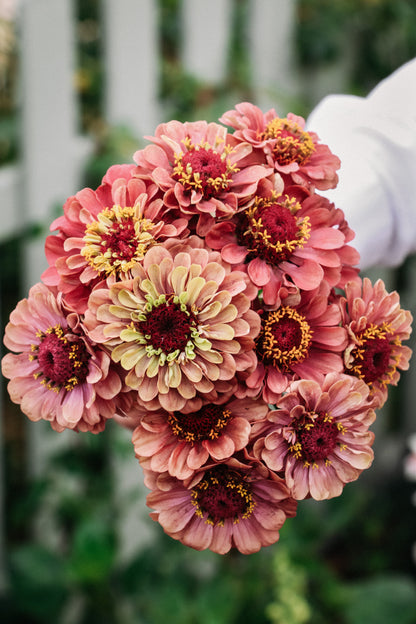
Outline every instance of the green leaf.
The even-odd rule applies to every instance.
[[[370,580],[360,582],[348,589],[349,599],[345,609],[345,617],[347,624],[392,624],[414,624],[416,620],[416,585],[413,580],[406,576],[392,575],[390,576],[380,576]]]

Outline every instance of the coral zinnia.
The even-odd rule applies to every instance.
[[[254,446],[254,453],[262,459],[268,468],[278,473],[284,472],[285,480],[294,498],[299,500],[310,496],[318,500],[330,498],[340,495],[346,483],[356,480],[362,471],[370,466],[373,459],[372,443],[375,435],[368,430],[375,418],[372,402],[369,398],[369,389],[365,383],[354,377],[332,373],[325,378],[322,384],[306,380],[294,381],[276,404],[276,409],[268,413],[269,426],[264,426]]]
[[[28,298],[20,301],[11,315],[5,333],[4,342],[7,348],[15,352],[6,354],[2,361],[2,373],[9,379],[8,390],[12,401],[20,405],[23,412],[33,421],[42,419],[50,421],[53,430],[62,431],[66,428],[97,433],[103,430],[106,420],[115,414],[117,407],[117,396],[123,388],[120,378],[110,366],[111,360],[107,354],[93,346],[80,329],[78,316],[74,312],[63,308],[61,294],[56,295],[43,284],[37,284],[31,288]]]
[[[220,250],[223,259],[236,266],[245,263],[248,274],[255,285],[263,291],[264,302],[270,307],[278,307],[281,303],[281,292],[290,292],[294,287],[305,290],[314,290],[324,278],[332,286],[336,286],[341,279],[342,260],[353,263],[358,260],[358,256],[346,243],[346,235],[351,236],[330,201],[317,195],[309,195],[300,187],[288,187],[284,195],[272,194],[268,197],[256,197],[252,205],[229,221],[215,224],[207,234],[206,241],[211,248]],[[344,226],[341,232],[340,224]]]
[[[154,143],[135,153],[134,158],[138,165],[135,176],[151,177],[164,193],[164,204],[173,208],[178,207],[189,217],[198,215],[197,233],[202,236],[213,219],[229,218],[250,201],[254,195],[260,180],[273,173],[273,169],[262,164],[240,164],[252,151],[251,145],[244,143],[234,146],[229,146],[227,129],[219,124],[202,121],[181,123],[177,120],[158,125],[154,137],[145,137]]]
[[[246,380],[246,384],[254,392],[263,388],[263,398],[268,403],[275,403],[290,381],[301,378],[321,380],[327,372],[343,372],[342,353],[347,343],[346,330],[340,326],[341,318],[341,310],[336,301],[328,303],[329,289],[327,282],[323,282],[316,291],[302,291],[299,303],[295,305],[282,305],[278,310],[264,311],[261,315],[262,322],[260,334],[256,340],[256,349],[259,360],[257,368]]]
[[[287,517],[293,517],[296,512],[296,502],[290,496],[284,481],[277,476],[273,479],[265,478],[255,465],[246,465],[231,458],[227,463],[210,467],[196,474],[190,483],[186,484],[169,476],[153,479],[152,491],[147,498],[147,505],[154,510],[150,515],[154,520],[158,521],[168,535],[197,550],[209,549],[220,554],[226,554],[233,546],[245,555],[259,551],[261,547],[271,545],[279,539],[279,531]],[[149,488],[149,472],[146,471],[146,484]]]
[[[412,330],[411,326],[412,316],[409,311],[403,310],[400,306],[400,299],[397,292],[387,292],[384,282],[379,279],[373,286],[368,278],[348,283],[345,288],[344,311],[344,322],[348,331],[349,343],[344,355],[346,372],[363,379],[369,386],[379,408],[386,402],[389,385],[397,385],[400,375],[399,370],[407,370],[412,351],[409,347],[402,345],[403,341],[408,339]]]
[[[233,399],[226,401],[203,404],[199,410],[190,412],[165,412],[161,410],[147,413],[133,432],[132,437],[136,455],[141,462],[142,466],[156,472],[169,472],[170,475],[182,480],[191,477],[193,473],[208,461],[223,461],[247,446],[251,430],[251,423],[264,418],[268,411],[268,407],[264,402],[250,399]]]
[[[294,184],[301,184],[321,190],[335,188],[338,181],[337,171],[340,166],[340,159],[332,153],[327,145],[319,143],[319,139],[316,133],[304,131],[305,122],[302,117],[289,113],[286,118],[279,118],[273,108],[264,114],[257,106],[250,103],[244,102],[236,105],[235,109],[225,112],[220,119],[221,122],[235,129],[233,137],[239,141],[250,143],[259,152],[263,152],[266,163],[281,173],[290,176]]]
[[[92,338],[110,348],[112,358],[127,371],[126,383],[138,392],[139,400],[153,408],[160,406],[169,411],[180,411],[189,401],[199,410],[201,398],[212,400],[219,394],[232,391],[235,373],[247,365],[246,358],[238,359],[241,354],[251,353],[255,364],[254,341],[260,328],[260,319],[257,313],[250,309],[250,304],[258,292],[245,273],[231,270],[230,266],[222,262],[219,254],[201,247],[202,241],[197,237],[190,237],[186,243],[153,247],[146,254],[141,265],[135,267],[133,280],[115,284],[108,290],[98,289],[90,296],[90,310],[86,315],[86,325]]]
[[[46,256],[50,266],[41,277],[46,284],[58,287],[69,303],[81,313],[85,312],[89,295],[93,287],[107,279],[111,282],[128,278],[130,270],[136,263],[141,261],[146,251],[152,246],[170,237],[178,237],[186,229],[187,219],[175,217],[156,195],[158,190],[155,184],[132,177],[134,165],[112,166],[107,172],[100,187],[96,191],[86,188],[67,200],[64,206],[64,215],[56,219],[50,226],[51,231],[58,230],[58,234],[48,236],[45,245]]]

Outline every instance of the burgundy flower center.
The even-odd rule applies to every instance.
[[[183,351],[191,337],[191,332],[195,325],[195,320],[194,315],[186,310],[181,309],[180,304],[169,301],[153,308],[147,316],[146,320],[140,322],[140,331],[145,337],[149,344],[156,350],[160,349],[163,353],[170,353],[177,350]]]
[[[264,364],[270,366],[275,366],[283,372],[289,372],[293,366],[301,362],[308,357],[310,348],[312,341],[312,331],[304,316],[300,314],[294,309],[290,307],[283,306],[277,310],[269,312],[264,315],[262,319],[262,327],[257,342],[257,351]]]
[[[302,453],[304,460],[311,463],[328,458],[336,446],[339,434],[339,430],[336,423],[329,419],[327,419],[323,416],[318,416],[318,418],[310,424],[304,426],[298,434],[298,438],[302,448]]]
[[[315,148],[313,141],[309,133],[303,130],[299,124],[292,120],[285,118],[275,118],[268,123],[264,132],[260,135],[260,139],[273,140],[273,153],[275,158],[279,165],[284,166],[294,162],[301,166],[309,159]]]
[[[339,423],[334,422],[333,418],[325,414],[309,414],[309,418],[306,418],[295,427],[296,435],[296,443],[290,446],[289,449],[293,455],[307,466],[311,464],[316,464],[319,460],[323,460],[327,463],[330,462],[329,457],[337,445],[345,449],[344,445],[339,443],[339,436],[345,433],[346,429]]]
[[[189,149],[175,158],[175,165],[173,170],[172,177],[183,185],[185,192],[197,191],[201,193],[204,199],[209,199],[216,196],[225,190],[229,189],[231,178],[231,173],[237,170],[230,165],[225,158],[227,154],[225,150],[222,154],[217,152],[207,144],[201,145],[196,147],[188,142]]]
[[[143,258],[147,250],[156,243],[151,233],[155,226],[153,222],[145,218],[136,215],[136,208],[115,206],[111,208],[107,208],[98,215],[97,220],[90,223],[86,228],[84,238],[84,246],[81,251],[82,254],[93,268],[98,272],[103,272],[108,275],[127,272],[135,263]]]
[[[173,433],[182,439],[192,443],[207,440],[212,440],[218,438],[231,417],[231,412],[220,405],[204,405],[199,411],[187,414],[176,412],[168,417]]]
[[[223,525],[225,520],[229,519],[235,522],[250,517],[255,505],[250,486],[242,473],[224,466],[207,471],[204,477],[192,490],[191,497],[192,503],[196,508],[196,513],[199,517],[204,518],[206,523],[216,525]]]
[[[259,257],[271,264],[276,265],[289,258],[295,250],[304,246],[310,235],[309,217],[297,218],[296,214],[301,207],[296,198],[287,196],[269,198],[257,198],[253,204],[240,218],[240,222],[236,230],[238,243],[248,249],[248,260]]]
[[[50,389],[58,391],[63,387],[68,391],[72,390],[75,386],[84,383],[88,374],[88,361],[90,356],[83,341],[71,334],[67,335],[61,325],[49,328],[46,332],[39,332],[40,343],[32,346],[31,360],[37,359],[39,368],[35,374],[35,378],[41,378],[41,383]]]
[[[385,323],[379,327],[371,325],[358,336],[359,346],[351,352],[354,358],[351,372],[361,378],[368,384],[379,381],[384,384],[388,384],[396,368],[391,362],[392,345],[391,343],[392,331],[389,324]]]

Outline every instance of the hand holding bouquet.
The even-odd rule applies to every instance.
[[[10,351],[1,362],[11,398],[32,421],[47,420],[55,430],[102,432],[109,418],[132,430],[133,449],[143,469],[151,515],[170,536],[195,549],[227,553],[233,546],[247,555],[277,541],[282,524],[296,513],[297,501],[310,497],[320,500],[340,495],[345,484],[357,479],[373,460],[371,424],[387,398],[389,384],[397,384],[401,370],[408,368],[411,351],[403,343],[411,333],[411,314],[401,308],[398,294],[359,276],[359,255],[351,244],[354,236],[343,213],[318,192],[336,186],[340,161],[295,114],[280,119],[273,109],[265,113],[252,104],[242,103],[224,114],[218,123],[173,121],[160,125],[146,147],[135,153],[134,163],[110,167],[97,190],[85,188],[66,201],[62,215],[53,222],[45,246],[48,269],[11,314],[4,341]]]

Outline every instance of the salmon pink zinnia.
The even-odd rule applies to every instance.
[[[278,307],[281,303],[281,293],[291,292],[295,288],[303,290],[315,290],[324,279],[332,286],[337,286],[341,282],[342,262],[351,263],[358,261],[358,254],[354,253],[346,243],[346,236],[350,236],[349,229],[338,227],[344,225],[342,220],[328,200],[315,194],[311,196],[300,187],[289,187],[283,196],[273,193],[268,197],[256,197],[252,205],[229,221],[215,224],[206,235],[206,243],[214,249],[220,250],[224,260],[235,266],[244,266],[254,284],[261,290],[265,304],[270,307]]]
[[[304,130],[305,121],[302,117],[289,113],[286,118],[280,118],[272,108],[264,114],[261,109],[250,103],[244,102],[236,105],[235,109],[224,113],[220,119],[222,123],[235,129],[233,137],[239,141],[243,141],[251,144],[257,153],[263,153],[265,162],[283,175],[287,176],[292,183],[305,185],[313,189],[326,190],[335,187],[338,181],[337,171],[340,166],[340,159],[331,152],[327,145],[320,143],[316,133]]]
[[[330,293],[327,282],[323,282],[319,288],[314,291],[302,291],[299,303],[295,305],[283,305],[276,310],[261,312],[261,330],[256,340],[256,350],[258,358],[257,368],[246,378],[246,385],[254,392],[262,390],[264,400],[268,403],[274,404],[292,380],[302,378],[320,381],[329,372],[343,372],[342,354],[347,342],[346,330],[341,325],[341,310],[336,300],[329,302],[328,298]]]
[[[135,452],[143,467],[156,472],[169,472],[170,475],[182,480],[191,477],[193,473],[208,461],[224,461],[247,446],[250,436],[252,423],[265,418],[269,408],[264,402],[250,399],[232,399],[227,401],[204,403],[199,410],[190,412],[166,412],[161,410],[149,413],[143,417],[133,433],[133,441]]]
[[[159,522],[168,535],[197,550],[209,549],[220,554],[226,554],[233,547],[245,555],[259,551],[261,547],[271,545],[279,539],[279,532],[287,517],[293,517],[296,512],[296,502],[291,498],[287,487],[281,478],[268,479],[254,465],[245,465],[232,458],[226,463],[212,466],[198,472],[188,484],[171,477],[153,479],[152,491],[147,498],[147,505],[155,511],[150,514],[153,519]],[[147,483],[149,487],[149,474],[147,474]]]
[[[400,307],[400,299],[397,292],[388,292],[383,281],[379,280],[373,285],[367,277],[362,280],[348,283],[345,288],[345,298],[343,299],[345,324],[348,331],[349,343],[344,354],[346,372],[358,377],[368,384],[379,408],[387,401],[388,385],[397,385],[400,375],[399,370],[408,370],[412,350],[401,343],[410,337],[411,332],[412,314]]]
[[[71,305],[81,313],[85,312],[89,294],[97,284],[107,280],[111,283],[118,280],[127,279],[133,266],[142,260],[145,253],[150,247],[170,237],[177,237],[184,233],[187,223],[186,219],[170,212],[157,195],[158,190],[155,184],[132,177],[134,165],[112,166],[107,172],[100,187],[96,191],[86,188],[67,200],[64,206],[64,215],[55,220],[50,227],[51,231],[58,230],[57,235],[48,235],[45,245],[46,256],[50,266],[41,277],[47,285],[57,286]]]
[[[327,499],[340,495],[346,483],[356,480],[362,471],[371,465],[373,458],[372,444],[375,435],[368,429],[376,417],[366,384],[360,380],[346,375],[329,374],[321,384],[315,381],[301,380],[293,382],[276,404],[276,409],[268,412],[269,427],[264,427],[254,446],[254,453],[262,459],[268,468],[279,474],[284,473],[285,480],[293,497],[300,500],[310,496],[317,500]]]
[[[252,147],[247,143],[241,143],[237,146],[230,145],[226,128],[218,124],[203,121],[189,122],[172,121],[158,125],[154,137],[146,137],[154,143],[135,153],[134,158],[138,165],[135,175],[139,177],[150,177],[164,193],[163,200],[165,205],[172,208],[179,208],[188,217],[197,216],[197,233],[202,236],[215,219],[228,218],[250,202],[256,192],[259,181],[273,173],[273,169],[261,163],[247,163],[246,157],[252,152]]]
[[[78,315],[64,307],[61,294],[56,295],[43,284],[37,284],[30,289],[29,297],[20,301],[11,315],[5,333],[4,342],[7,348],[16,353],[7,353],[2,360],[2,374],[9,379],[8,390],[12,401],[20,405],[23,412],[34,422],[42,419],[50,421],[52,428],[60,432],[67,429],[97,433],[103,430],[107,419],[113,417],[117,409],[117,398],[122,389],[120,377],[110,366],[110,357],[90,342],[80,329]]]

